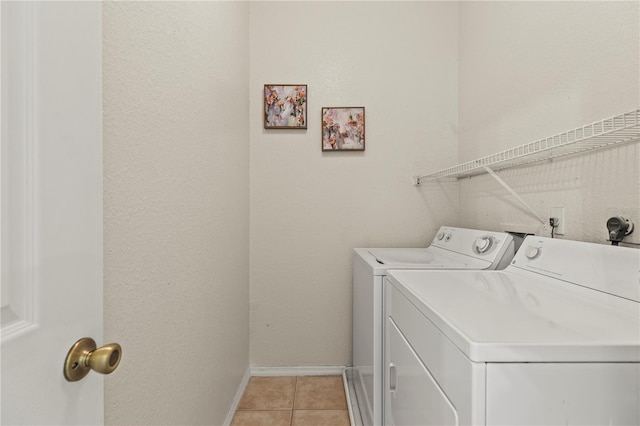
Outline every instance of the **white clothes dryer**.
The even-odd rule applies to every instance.
[[[353,268],[353,365],[345,370],[345,376],[349,401],[354,423],[358,425],[383,425],[383,357],[384,303],[383,280],[388,271],[395,269],[452,269],[471,270],[502,269],[508,265],[514,254],[514,241],[512,236],[506,233],[442,226],[428,248],[354,248]]]
[[[640,250],[531,236],[525,239],[509,267],[501,271],[391,271],[386,280],[386,308],[385,361],[387,378],[385,393],[385,425],[640,425]]]

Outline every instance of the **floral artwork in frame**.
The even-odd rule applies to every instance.
[[[365,151],[365,107],[322,107],[322,151]]]
[[[265,84],[263,93],[264,113],[264,129],[307,129],[307,85],[285,85]]]

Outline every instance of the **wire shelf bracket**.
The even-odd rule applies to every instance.
[[[490,168],[487,165],[483,168],[501,185],[510,193],[514,196],[521,205],[535,218],[543,225],[547,225],[546,224],[545,220],[539,216],[529,204],[521,197],[503,180]]]

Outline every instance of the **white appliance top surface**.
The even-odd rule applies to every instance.
[[[389,271],[389,281],[402,293],[462,351],[474,362],[640,362],[640,302],[555,278],[553,272],[544,267],[544,258],[536,258],[537,268],[544,270],[545,275],[514,266],[501,271]],[[636,273],[627,273],[623,284],[636,289],[640,284],[640,250],[623,249],[628,259],[627,265]],[[566,260],[563,269],[583,268],[590,259]],[[547,252],[552,252],[551,246],[568,249],[570,245],[552,243],[536,237],[536,244],[543,241]],[[528,237],[514,260],[515,265],[524,262]],[[595,245],[580,242],[592,251]],[[595,252],[603,250],[595,246]]]
[[[441,226],[430,246],[425,248],[358,248],[354,249],[357,258],[367,263],[375,275],[386,275],[386,271],[390,269],[490,269],[505,256],[512,256],[513,247],[512,243],[513,239],[509,234],[505,233]]]

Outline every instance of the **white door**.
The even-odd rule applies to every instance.
[[[4,2],[0,3],[2,48],[1,94],[2,100],[2,176],[2,229],[1,416],[1,424],[99,424],[103,422],[103,376],[93,372],[78,382],[68,382],[63,375],[63,365],[68,349],[81,337],[93,337],[100,346],[102,342],[102,142],[101,111],[101,6],[99,2]]]

